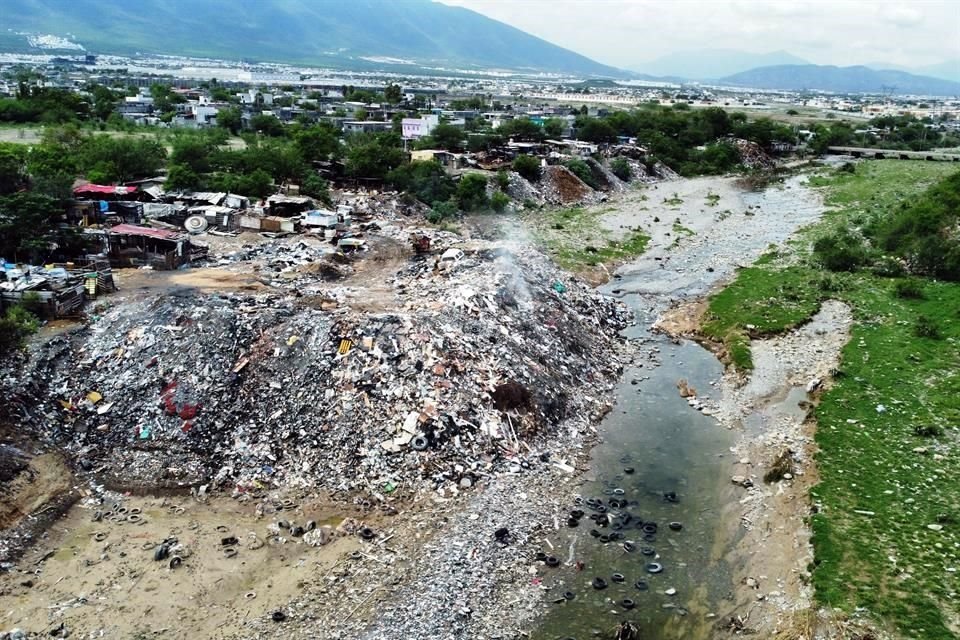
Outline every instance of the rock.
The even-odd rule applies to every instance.
[[[930,524],[926,527],[930,530],[938,532],[943,530],[944,529],[943,525],[937,524]]]
[[[676,588],[670,587],[664,591],[665,595],[671,596],[675,595],[677,592]]]

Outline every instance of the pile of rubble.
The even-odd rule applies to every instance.
[[[20,425],[63,446],[81,470],[93,472],[119,488],[192,485],[210,481],[242,491],[271,486],[310,486],[347,491],[388,492],[399,486],[464,487],[500,469],[518,470],[550,449],[559,426],[567,417],[596,415],[603,410],[605,390],[617,378],[616,335],[629,319],[624,307],[578,282],[567,280],[539,253],[526,247],[515,251],[493,245],[465,254],[459,251],[414,256],[391,278],[392,299],[376,301],[383,312],[365,313],[349,306],[365,292],[328,284],[311,273],[268,295],[204,294],[190,290],[159,295],[110,308],[77,335],[58,337],[34,353],[25,372],[5,376],[4,386],[17,391]],[[295,268],[280,260],[277,271]]]
[[[741,162],[744,166],[753,169],[768,169],[773,168],[776,164],[774,160],[756,143],[743,139],[735,139],[729,142],[735,147],[739,154]]]

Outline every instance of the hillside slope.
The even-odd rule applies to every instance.
[[[345,58],[390,57],[438,66],[465,66],[556,71],[592,75],[621,76],[625,73],[466,9],[439,4],[428,0],[325,2],[308,0],[195,0],[185,4],[174,0],[141,0],[133,4],[112,0],[21,0],[4,12],[5,27],[18,31],[71,36],[94,53],[159,53],[321,64]]]

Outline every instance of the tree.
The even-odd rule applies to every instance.
[[[340,155],[341,149],[339,138],[332,126],[326,123],[300,128],[294,131],[292,135],[296,148],[305,162],[324,161]]]
[[[219,110],[216,116],[216,120],[217,126],[227,130],[234,135],[238,134],[242,127],[242,115],[241,110],[237,107],[230,107]]]
[[[543,129],[544,133],[550,138],[554,138],[554,139],[562,137],[566,128],[566,124],[562,119],[556,118],[549,118],[544,122]]]
[[[328,182],[322,178],[315,172],[308,172],[302,179],[300,183],[300,189],[301,193],[321,201],[326,205],[330,205],[331,201]]]
[[[141,138],[122,138],[105,135],[97,135],[84,140],[78,152],[78,162],[80,170],[93,182],[104,182],[108,183],[121,182],[156,175],[164,165],[166,154],[165,148],[158,141]]]
[[[100,121],[106,121],[114,111],[119,101],[117,95],[110,89],[98,84],[88,85],[88,90],[91,94],[93,98],[93,113]]]
[[[385,101],[391,104],[397,104],[401,102],[403,98],[402,88],[396,84],[390,84],[385,88],[384,95]]]
[[[578,122],[577,129],[577,135],[578,139],[594,143],[609,143],[617,141],[617,132],[609,122],[596,118],[584,117]]]
[[[269,137],[283,137],[286,133],[283,123],[275,116],[271,114],[258,114],[251,117],[250,122],[251,129]]]
[[[354,118],[358,121],[365,121],[368,119],[369,115],[368,111],[363,108],[357,108],[354,112]]]
[[[404,155],[399,144],[399,137],[392,133],[377,133],[373,134],[353,134],[348,138],[345,159],[345,167],[348,175],[358,178],[364,178],[383,179],[393,169],[401,165],[404,159]]]
[[[190,190],[198,188],[201,183],[201,178],[190,166],[179,164],[171,164],[168,169],[165,187],[168,190]]]
[[[519,155],[514,160],[512,164],[512,169],[529,181],[535,181],[540,178],[541,170],[541,163],[537,158],[529,155]]]
[[[504,193],[500,191],[496,191],[490,198],[490,205],[493,210],[498,213],[504,211],[506,207],[510,202],[510,198]]]
[[[511,137],[523,141],[534,141],[538,142],[544,140],[544,134],[542,129],[530,119],[525,117],[505,121],[499,128],[499,133],[505,137]]]
[[[12,143],[0,143],[0,195],[10,194],[25,188],[28,184],[28,176],[26,170],[26,148]]]
[[[457,187],[456,198],[459,208],[465,211],[476,211],[486,207],[489,201],[486,193],[487,179],[482,175],[474,173],[470,173],[462,176],[460,182]]]
[[[444,149],[450,151],[458,151],[463,148],[464,132],[458,127],[445,123],[440,123],[434,128],[430,134],[437,148]]]
[[[210,155],[217,148],[203,136],[197,135],[180,135],[174,141],[170,158],[171,165],[179,165],[188,167],[196,174],[208,173],[211,169]]]
[[[45,257],[47,242],[46,238],[50,231],[62,214],[62,210],[53,198],[30,192],[23,191],[0,197],[0,255],[13,261],[39,256]]]
[[[436,202],[449,200],[456,192],[457,188],[453,181],[445,172],[440,164],[435,161],[416,161],[400,166],[390,172],[387,177],[387,182],[395,188],[411,194],[421,201],[431,205]]]

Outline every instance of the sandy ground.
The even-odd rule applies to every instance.
[[[96,511],[112,512],[111,505],[88,500],[75,507],[49,530],[45,540],[19,563],[22,570],[0,576],[0,627],[50,631],[65,623],[72,637],[149,638],[222,638],[233,637],[249,619],[280,610],[304,588],[361,548],[359,537],[341,535],[325,546],[313,547],[273,526],[282,518],[302,525],[312,518],[322,525],[337,526],[347,514],[362,517],[361,513],[315,499],[299,501],[275,514],[269,505],[261,516],[255,501],[242,502],[224,497],[203,501],[187,496],[164,498],[125,497],[120,504],[127,511],[119,519],[92,521]],[[172,569],[169,560],[154,561],[155,546],[173,536],[186,547],[181,565]],[[237,537],[236,555],[228,558],[222,540]]]

